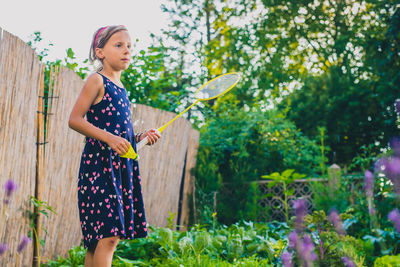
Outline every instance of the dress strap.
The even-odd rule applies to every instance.
[[[102,74],[98,72],[95,72],[98,74],[102,76],[103,77],[103,81],[104,81],[109,78],[107,78],[107,77]]]
[[[120,89],[122,89],[126,90],[125,88],[118,85],[114,82],[104,75],[98,72],[95,72],[99,74],[103,77],[103,78],[105,85],[107,82],[111,83]]]

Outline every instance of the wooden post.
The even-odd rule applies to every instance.
[[[332,164],[328,169],[328,182],[330,197],[333,198],[334,191],[336,191],[336,190],[340,184],[341,174],[341,170],[340,166],[336,165],[337,164]]]
[[[38,110],[36,120],[36,130],[37,134],[36,139],[37,140],[36,145],[36,156],[35,193],[35,199],[42,200],[43,184],[44,156],[44,144],[46,143],[44,134],[45,120],[45,106],[44,83],[44,77],[45,67],[44,63],[41,67],[40,78],[40,84],[38,102]],[[35,206],[34,209],[34,226],[36,230],[36,237],[33,230],[32,232],[33,246],[33,261],[32,266],[37,267],[40,265],[40,236],[42,225],[40,218],[40,213],[39,208]],[[39,243],[39,246],[35,245]]]

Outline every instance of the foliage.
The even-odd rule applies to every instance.
[[[86,250],[81,246],[73,246],[68,252],[68,257],[65,258],[61,256],[58,256],[56,260],[50,260],[47,262],[40,265],[42,267],[56,267],[73,266],[80,267],[84,266],[84,262],[86,253]]]
[[[283,115],[273,111],[262,111],[258,109],[247,110],[233,109],[228,105],[220,105],[218,112],[209,117],[207,124],[202,127],[200,135],[200,142],[195,171],[198,188],[204,193],[219,190],[217,207],[220,222],[227,224],[243,219],[254,218],[254,210],[246,210],[245,208],[248,202],[253,202],[256,195],[245,197],[249,189],[249,182],[258,180],[261,175],[292,168],[309,175],[318,166],[319,158],[318,147],[316,143],[303,136],[291,122],[287,121]],[[199,202],[198,207],[206,207],[206,203]],[[195,197],[201,201],[201,196]],[[232,194],[227,193],[232,190]]]
[[[360,148],[360,153],[359,153],[352,159],[352,163],[349,166],[349,170],[352,171],[361,171],[363,172],[371,168],[373,163],[376,162],[377,158],[378,158],[378,154],[376,151],[376,145],[374,144],[370,144],[368,145],[362,145]]]
[[[313,193],[313,201],[316,210],[322,210],[327,213],[333,208],[337,210],[338,212],[343,213],[349,205],[351,200],[352,192],[351,188],[356,181],[352,176],[346,176],[342,177],[340,170],[332,169],[328,169],[328,177],[327,181],[323,180],[312,182],[310,183]]]
[[[348,235],[341,235],[337,233],[334,226],[330,220],[329,220],[324,211],[315,211],[311,214],[306,216],[304,220],[307,227],[306,232],[310,232],[317,244],[317,250],[319,258],[319,262],[320,266],[342,266],[342,262],[341,258],[345,256],[352,260],[357,266],[366,266],[363,264],[368,253],[368,247],[365,247],[364,241]],[[347,216],[345,215],[341,217]]]
[[[182,106],[187,99],[187,80],[182,78],[179,69],[167,69],[168,56],[168,51],[165,47],[152,45],[146,50],[142,50],[136,55],[132,56],[132,63],[127,70],[122,73],[121,80],[128,92],[129,97],[133,103],[143,104],[168,111],[177,112],[179,107]]]
[[[196,215],[196,223],[206,225],[213,225],[213,221],[211,220],[213,212],[214,212],[214,206],[213,202],[214,202],[213,196],[215,191],[206,191],[197,184],[199,184],[197,178],[195,181],[196,193],[195,191],[196,203],[196,209],[193,213],[197,214]],[[193,220],[191,225],[193,225],[194,221]]]
[[[33,245],[35,245],[37,253],[37,261],[40,265],[41,258],[40,257],[40,245],[44,247],[44,240],[38,236],[36,226],[38,220],[38,216],[39,214],[43,214],[44,216],[48,217],[48,212],[51,212],[57,215],[57,213],[55,212],[53,207],[49,205],[46,201],[42,201],[38,199],[31,195],[29,199],[29,203],[33,204],[34,208],[34,210],[33,211],[29,209],[25,210],[25,214],[24,214],[29,220],[29,225],[32,230],[29,231],[28,236],[31,240],[35,240],[37,242]],[[47,232],[46,228],[43,228],[43,230],[46,234]]]
[[[312,62],[311,68],[314,72],[305,73],[301,79],[303,84],[300,90],[295,90],[284,102],[282,106],[291,105],[288,115],[307,136],[315,136],[317,127],[322,125],[327,128],[327,143],[337,155],[337,162],[349,164],[358,151],[359,147],[376,142],[383,146],[395,132],[392,104],[396,94],[396,89],[392,86],[394,81],[399,81],[399,73],[393,71],[398,64],[399,34],[399,10],[395,8],[395,1],[382,2],[378,1],[352,1],[333,1],[308,3],[308,1],[298,2],[263,2],[275,12],[277,20],[283,21],[282,29],[289,35],[287,39],[280,38],[286,41],[288,50],[293,43],[297,44],[290,54],[294,53],[305,54]],[[279,12],[285,12],[285,19],[280,19]],[[308,45],[306,48],[297,41],[303,40]],[[380,14],[375,17],[371,14]],[[375,151],[380,148],[376,146]]]
[[[369,252],[365,246],[365,242],[363,240],[357,239],[351,236],[341,236],[334,232],[326,232],[321,234],[321,240],[324,240],[325,257],[320,259],[320,266],[341,266],[342,262],[341,258],[346,256],[354,262],[356,266],[366,266],[365,260]]]
[[[364,240],[366,247],[372,247],[371,252],[366,259],[369,264],[372,264],[372,258],[380,255],[390,253],[398,253],[400,248],[400,236],[393,228],[391,224],[387,219],[387,215],[396,205],[396,198],[392,191],[392,187],[386,177],[380,177],[375,184],[374,195],[373,200],[375,208],[376,219],[376,227],[373,223],[374,217],[369,214],[367,199],[365,193],[363,186],[363,180],[356,176],[343,176],[339,183],[334,189],[325,183],[317,182],[313,183],[313,199],[315,206],[315,210],[323,211],[329,213],[333,208],[340,212],[344,218],[343,224],[349,236]]]
[[[239,217],[244,218],[244,217],[251,221],[258,221],[258,216],[262,213],[264,208],[258,203],[263,199],[263,197],[259,188],[259,183],[257,182],[250,182],[248,186],[248,189],[245,197],[247,200],[245,204],[244,210],[245,212],[244,213],[241,209],[239,212]]]
[[[279,196],[272,194],[263,195],[262,198],[271,197],[275,198],[282,202],[284,206],[286,222],[290,221],[289,220],[289,212],[288,201],[289,197],[292,197],[294,193],[294,188],[289,189],[288,186],[289,185],[295,182],[295,180],[300,179],[305,177],[307,175],[304,175],[296,173],[294,169],[290,169],[283,171],[281,174],[277,172],[275,172],[269,175],[263,175],[260,177],[264,179],[268,179],[272,180],[272,181],[268,183],[268,188],[270,188],[277,185],[282,185],[283,189],[283,199]]]
[[[209,228],[196,224],[188,230],[180,232],[165,228],[160,228],[149,226],[150,231],[148,237],[130,240],[120,240],[113,257],[113,266],[244,266],[280,266],[281,262],[280,257],[288,246],[288,236],[291,231],[292,222],[289,224],[276,222],[262,223],[255,223],[248,221],[242,221],[229,226],[225,225]],[[370,243],[350,235],[342,235],[337,233],[334,226],[323,211],[316,211],[304,218],[305,227],[304,233],[311,234],[312,240],[316,245],[317,259],[318,266],[343,266],[342,257],[347,257],[357,266],[371,266],[374,261],[373,248]],[[69,252],[69,257],[65,259],[59,256],[56,261],[51,261],[41,266],[83,266],[85,250],[81,247],[73,247]],[[346,227],[346,221],[352,215],[342,213],[341,217]],[[378,263],[382,261],[388,262],[391,258],[385,257],[377,260]]]
[[[386,255],[376,259],[374,263],[374,267],[391,267],[400,266],[400,255],[392,256]]]
[[[255,106],[268,107],[272,104],[280,104],[281,110],[286,110],[290,119],[294,121],[301,131],[312,139],[318,135],[318,126],[326,127],[326,145],[332,149],[331,161],[348,164],[363,145],[379,142],[380,146],[374,147],[377,152],[394,132],[393,106],[391,107],[400,75],[395,70],[398,64],[399,34],[399,11],[394,1],[339,1],[312,2],[308,1],[259,1],[255,0],[235,1],[164,1],[163,10],[171,16],[171,23],[165,29],[163,39],[171,41],[172,45],[168,49],[182,68],[182,73],[189,73],[197,65],[199,79],[193,79],[189,86],[199,85],[204,77],[210,78],[222,73],[232,71],[240,71],[243,76],[242,82],[233,90],[225,100],[236,104],[238,108]],[[196,109],[205,115],[207,111],[207,107]],[[193,57],[187,56],[187,51],[194,51]],[[218,100],[210,104],[218,106],[222,101]],[[245,20],[249,22],[244,24],[237,22]],[[388,80],[390,85],[386,86]]]
[[[147,238],[142,238],[130,240],[120,240],[115,251],[113,261],[113,266],[181,266],[182,263],[185,266],[269,266],[279,255],[285,244],[276,238],[278,233],[269,228],[266,224],[254,224],[251,222],[243,222],[228,226],[222,226],[212,230],[208,230],[199,225],[197,225],[185,232],[177,232],[167,228],[155,228],[150,226],[151,232]],[[82,247],[73,247],[69,252],[69,257],[65,259],[59,256],[56,261],[51,261],[41,266],[79,266],[83,264],[85,251]]]

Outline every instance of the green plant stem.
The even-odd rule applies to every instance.
[[[325,177],[325,155],[324,138],[324,128],[321,127],[319,130],[320,130],[321,138],[321,162],[320,164],[321,168],[322,176]]]
[[[371,210],[373,211],[371,215],[370,213],[370,223],[371,231],[372,233],[374,229],[380,229],[380,226],[378,222],[375,210],[373,198],[369,197],[367,197],[368,204],[369,210]],[[381,251],[386,251],[386,246],[384,242],[383,241],[379,243],[381,247]],[[379,231],[375,231],[378,237],[382,237]]]
[[[201,267],[200,262],[201,264],[200,258],[200,254],[199,252],[197,259],[198,266]]]
[[[40,265],[40,246],[39,241],[35,227],[32,227],[32,229],[33,229],[36,241],[36,245],[35,243],[37,250],[38,260],[37,262],[39,267]]]
[[[284,201],[283,200],[285,211],[285,217],[287,223],[289,220],[288,209],[288,205],[287,201],[288,197],[287,190],[287,186],[285,182],[281,182],[283,183]]]

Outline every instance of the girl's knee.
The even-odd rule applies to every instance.
[[[101,242],[105,245],[109,247],[116,247],[119,241],[120,237],[119,236],[115,236],[113,237],[109,237],[101,239],[100,242]]]

